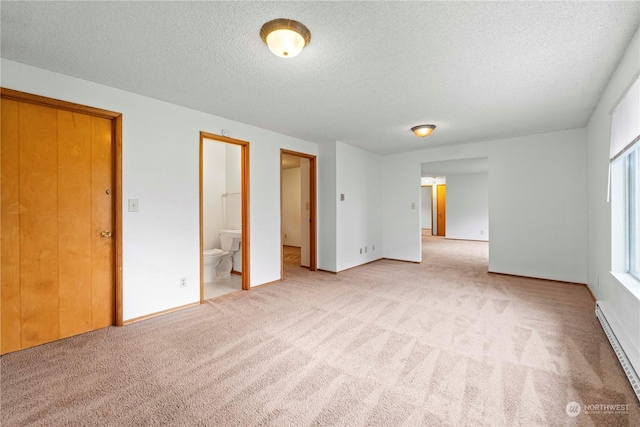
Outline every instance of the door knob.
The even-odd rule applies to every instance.
[[[102,231],[101,234],[102,237],[112,237],[112,232],[110,231]]]

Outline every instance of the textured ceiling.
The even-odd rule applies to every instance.
[[[584,126],[640,22],[640,2],[185,2],[1,2],[1,57],[130,91],[314,142],[338,140],[384,154],[468,141],[508,137]],[[311,43],[296,58],[282,59],[271,54],[258,35],[263,23],[279,17],[299,20],[312,31]],[[435,123],[438,129],[428,138],[415,138],[408,128],[420,123]]]

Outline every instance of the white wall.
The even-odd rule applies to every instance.
[[[284,245],[295,246],[300,247],[302,242],[301,225],[301,167],[284,169],[282,173],[282,237]]]
[[[231,144],[205,139],[203,145],[203,236],[205,249],[220,248],[220,229],[241,229],[242,222],[241,217],[242,208],[241,185],[241,149],[239,145]],[[238,253],[233,262],[241,269],[241,258]],[[236,271],[240,270],[234,267]]]
[[[550,133],[429,149],[384,157],[384,209],[385,257],[411,261],[421,261],[421,244],[419,224],[419,211],[411,208],[411,204],[419,201],[421,162],[489,157],[489,227],[491,231],[489,271],[581,283],[586,283],[587,206],[586,181],[586,134],[584,128]]]
[[[336,142],[336,186],[337,190],[336,227],[336,266],[339,271],[382,258],[383,250],[382,217],[383,199],[380,189],[382,185],[381,167],[382,163],[382,156],[341,142]],[[345,201],[340,201],[340,194],[345,194]]]
[[[384,246],[383,257],[393,259],[417,262],[421,262],[421,237],[419,205],[420,195],[421,162],[413,159],[414,152],[387,156],[382,159],[383,166],[382,173],[383,182],[381,195],[384,201],[382,212],[383,216],[383,234]]]
[[[335,141],[320,144],[318,148],[318,180],[323,184],[318,190],[318,234],[317,232],[318,256],[317,263],[318,269],[333,272],[337,272],[337,264],[336,241],[337,236],[336,219],[337,200],[336,177],[337,164],[336,161],[336,150],[337,144]]]
[[[221,229],[225,228],[224,219],[225,216],[222,195],[226,191],[225,182],[225,165],[226,161],[225,150],[225,144],[209,140],[205,140],[203,146],[203,248],[207,249],[220,248],[220,242],[219,233]]]
[[[432,229],[432,186],[421,186],[421,229]]]
[[[445,183],[434,183],[431,188],[432,192],[431,191],[432,209],[432,235],[437,235],[438,225],[438,215],[437,207],[438,209],[437,194],[437,186],[440,184],[447,184]]]
[[[610,112],[617,102],[640,72],[640,29],[635,35],[624,56],[603,94],[587,126],[588,152],[588,230],[588,285],[598,300],[605,308],[607,317],[615,326],[616,334],[636,371],[640,373],[640,301],[616,280],[611,275],[611,206],[607,201],[610,125]]]
[[[341,142],[322,143],[319,148],[318,167],[319,175],[323,177],[323,185],[319,192],[318,269],[336,272],[381,258],[383,253],[383,237],[382,230],[383,198],[381,192],[382,184],[382,156],[370,152]],[[340,194],[345,194],[345,201],[340,200]],[[364,251],[360,255],[360,247]]]
[[[224,229],[230,229],[239,230],[242,226],[242,219],[241,172],[241,146],[234,144],[225,143],[225,191],[226,195],[223,201],[224,205]]]
[[[488,193],[488,173],[478,174],[447,175],[446,200],[446,237],[452,239],[462,239],[487,241],[489,236],[488,231],[489,222]]]
[[[497,143],[489,157],[489,203],[491,239],[490,244],[490,271],[572,282],[586,283],[587,207],[586,180],[586,135],[584,129],[571,130],[520,138],[516,141],[506,140]]]
[[[317,155],[318,145],[219,117],[105,86],[2,59],[1,64],[1,86],[8,88],[123,113],[123,260],[123,307],[125,320],[199,301],[199,131],[221,134],[221,129],[229,129],[232,137],[250,142],[250,217],[251,239],[250,252],[251,286],[280,279],[280,148]],[[139,199],[139,213],[128,213],[126,209],[128,198]],[[179,287],[179,277],[187,277],[187,288]],[[323,183],[320,179],[318,191],[322,192]]]

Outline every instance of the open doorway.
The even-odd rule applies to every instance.
[[[432,176],[421,177],[421,212],[422,236],[446,236],[446,177],[442,176],[430,177]]]
[[[248,290],[250,286],[249,275],[249,220],[248,216],[249,160],[249,143],[224,136],[200,132],[200,299],[201,303],[210,298],[241,290]]]
[[[424,186],[431,186],[432,226],[432,235],[452,240],[489,241],[489,207],[488,192],[489,163],[488,158],[471,158],[424,163],[421,165],[422,207],[426,205],[424,198],[430,197]]]
[[[281,246],[282,250],[281,263],[281,275],[283,279],[287,271],[295,272],[300,268],[305,268],[311,271],[316,271],[316,156],[290,151],[282,149],[281,154]]]

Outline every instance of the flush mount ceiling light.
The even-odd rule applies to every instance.
[[[280,18],[268,22],[263,25],[260,31],[261,38],[275,55],[286,58],[290,58],[298,55],[307,44],[309,44],[311,36],[310,31],[301,23],[293,20]]]
[[[435,125],[429,124],[425,124],[423,125],[418,125],[411,128],[411,129],[416,136],[421,137],[425,137],[430,135],[436,127]]]

